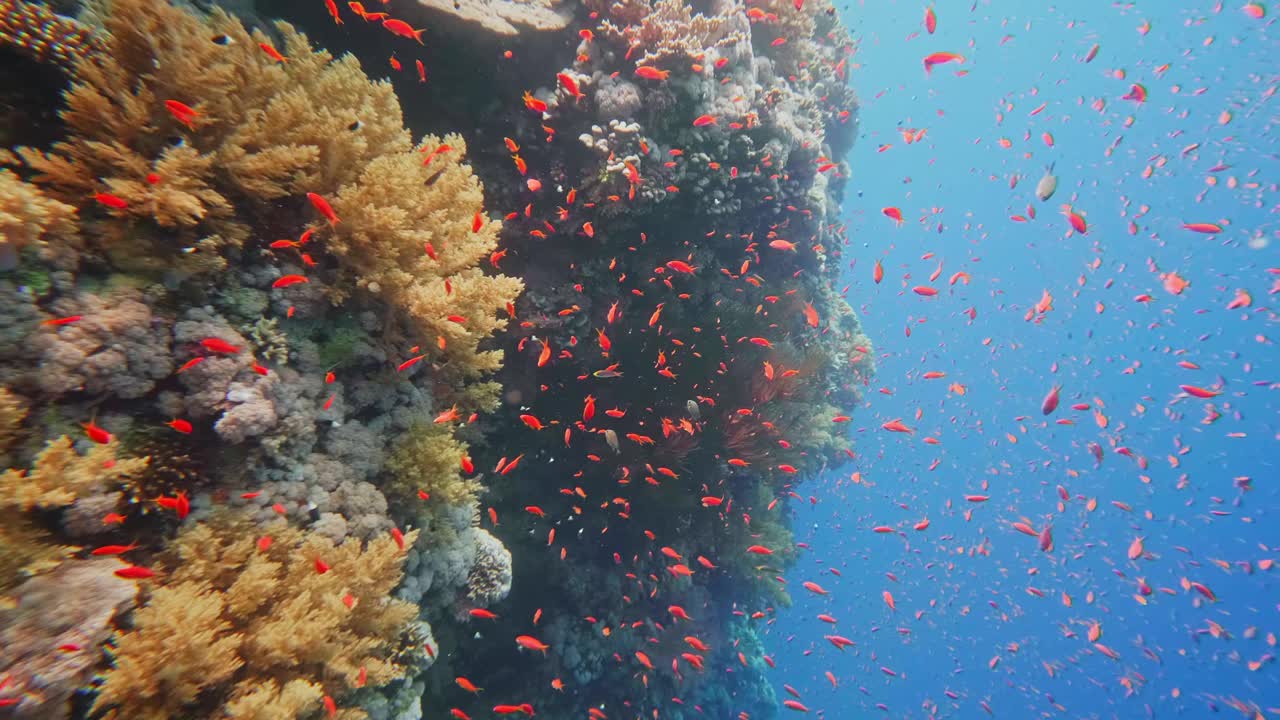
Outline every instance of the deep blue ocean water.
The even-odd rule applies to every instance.
[[[1276,4],[1255,20],[1236,2],[938,2],[936,35],[925,33],[923,3],[876,0],[841,6],[860,43],[854,80],[863,102],[847,210],[852,262],[843,275],[849,297],[876,345],[879,372],[851,424],[858,458],[801,487],[794,517],[797,540],[812,546],[786,578],[796,602],[767,631],[780,699],[788,683],[811,711],[831,717],[985,717],[984,701],[995,717],[1250,717],[1245,708],[1280,714],[1280,681],[1272,658],[1280,611],[1277,570],[1261,571],[1258,562],[1280,556],[1276,373],[1277,207]],[[1043,204],[1034,198],[1035,185],[1051,162],[1059,179],[1056,195]],[[923,70],[922,58],[935,51],[959,52],[966,61]],[[1053,527],[1053,552],[1011,526]],[[1087,218],[1088,234],[1073,233],[1059,208],[1068,203]],[[1062,403],[1050,417],[1040,413],[1043,396],[1060,383]],[[1109,659],[1086,639],[1093,622],[1118,659]],[[1174,272],[1190,284],[1179,295],[1167,291],[1159,275]],[[1025,317],[1047,290],[1054,306],[1037,321]],[[1182,383],[1222,391],[1209,400],[1186,397]],[[880,424],[898,417],[915,430],[911,435],[884,431]],[[840,652],[822,637],[841,634],[858,644]],[[1193,233],[1183,223],[1219,223],[1219,234]],[[928,129],[921,142],[905,144],[900,128]],[[1241,288],[1251,294],[1251,307],[1226,309]],[[1136,82],[1146,87],[1146,102],[1122,99]],[[1184,581],[1205,584],[1217,602],[1185,588]],[[901,228],[880,212],[891,205],[903,211]],[[1136,537],[1144,537],[1144,556],[1127,558]],[[830,592],[821,597],[799,587],[812,580]],[[940,289],[934,298],[912,293],[917,284]],[[871,281],[875,259],[883,262],[884,280]],[[968,494],[989,495],[986,503],[965,503]],[[962,269],[973,281],[947,284]],[[1222,416],[1205,425],[1209,404]],[[1140,604],[1140,578],[1152,589]]]

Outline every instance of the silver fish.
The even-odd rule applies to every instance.
[[[611,429],[606,429],[605,434],[606,440],[608,444],[615,453],[620,453],[620,448],[617,435],[615,431]]]
[[[1051,163],[1046,169],[1045,174],[1038,182],[1035,191],[1037,198],[1042,202],[1046,201],[1052,197],[1056,190],[1057,182],[1057,177],[1053,175],[1054,163]]]
[[[686,402],[687,412],[694,421],[700,421],[700,409],[698,403],[691,399]]]

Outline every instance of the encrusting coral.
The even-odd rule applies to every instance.
[[[338,700],[360,687],[377,687],[404,676],[407,664],[422,663],[414,634],[417,606],[388,597],[400,579],[405,556],[402,547],[414,543],[416,530],[397,539],[388,534],[365,543],[352,539],[337,545],[325,537],[289,526],[282,520],[263,529],[225,515],[184,530],[166,555],[147,605],[135,614],[134,627],[119,635],[95,705],[109,717],[148,720],[199,714],[201,708],[219,707],[231,718],[305,717],[318,711],[325,696]],[[364,712],[346,707],[337,716],[348,720],[365,716]]]

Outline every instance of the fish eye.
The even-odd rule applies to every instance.
[[[212,42],[218,45],[223,46],[231,45],[234,42],[231,37],[225,34],[219,34],[210,39]]]
[[[356,120],[348,126],[348,129],[353,132],[360,130],[364,126],[360,120]]]

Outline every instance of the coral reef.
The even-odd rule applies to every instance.
[[[434,641],[426,616],[446,621],[465,594],[498,602],[510,588],[511,559],[497,539],[477,527],[479,481],[460,477],[463,422],[430,423],[445,407],[466,414],[496,408],[498,386],[485,380],[503,361],[489,339],[504,329],[522,282],[496,272],[501,223],[485,219],[485,192],[465,160],[466,142],[455,135],[412,142],[391,84],[370,79],[355,58],[319,51],[288,24],[253,32],[221,9],[205,15],[158,0],[114,0],[85,14],[96,26],[83,51],[37,51],[35,60],[60,63],[69,78],[58,141],[0,152],[0,249],[0,381],[0,442],[15,468],[0,475],[0,504],[16,518],[0,535],[0,582],[5,588],[76,563],[77,543],[133,543],[129,551],[159,573],[129,620],[108,616],[40,712],[49,712],[103,663],[98,648],[112,621],[121,631],[95,703],[109,717],[201,716],[218,708],[235,717],[298,717],[321,713],[325,695],[338,700],[340,717],[415,713]],[[77,25],[27,22],[46,11],[9,3],[0,15],[28,26],[0,23],[0,43],[22,44],[33,31],[57,35]],[[77,450],[68,432],[88,420],[113,439]],[[391,530],[406,523],[416,529],[393,541]],[[537,7],[531,22],[558,26]],[[427,165],[418,150],[442,146]],[[228,504],[243,520],[224,520]],[[286,288],[285,275],[307,278]]]
[[[874,371],[872,347],[835,282],[848,242],[838,212],[858,110],[844,73],[854,46],[826,0],[687,3],[679,0],[422,2],[406,9],[471,32],[441,39],[440,53],[511,40],[513,63],[480,89],[466,73],[432,75],[430,118],[407,118],[428,133],[415,144],[391,82],[371,80],[355,56],[333,57],[286,23],[253,32],[221,9],[206,16],[156,0],[114,0],[99,10],[97,36],[69,62],[61,140],[17,149],[0,175],[0,383],[0,446],[16,468],[0,476],[0,505],[18,519],[0,533],[0,582],[14,589],[81,566],[74,544],[136,543],[129,560],[156,571],[141,594],[76,610],[92,631],[76,664],[50,684],[48,708],[100,670],[94,712],[104,717],[421,717],[423,707],[472,707],[452,678],[482,672],[489,699],[527,698],[544,717],[579,717],[589,706],[620,714],[770,718],[776,710],[757,625],[790,600],[778,577],[795,558],[786,509],[798,483],[850,449],[842,424]],[[99,421],[115,439],[76,448],[75,426]],[[534,631],[548,648],[522,654],[508,638]],[[118,632],[106,668],[94,656],[113,625]],[[374,59],[385,68],[387,34],[369,23],[380,39]],[[756,543],[775,549],[766,561],[743,550]],[[653,668],[636,667],[636,651],[652,655]],[[548,691],[553,673],[574,691]],[[0,43],[22,40],[0,22]]]
[[[342,698],[361,686],[377,687],[404,675],[406,664],[425,662],[412,634],[417,607],[387,597],[398,582],[405,557],[399,543],[412,544],[418,533],[409,532],[399,541],[387,534],[366,544],[351,539],[339,545],[318,534],[304,532],[280,522],[261,529],[226,518],[216,518],[186,530],[176,540],[146,605],[135,614],[133,627],[116,639],[111,670],[105,674],[96,705],[118,718],[165,718],[196,711],[195,707],[225,707],[232,717],[299,717],[319,709],[323,697]],[[363,713],[348,707],[342,717],[364,717]]]

